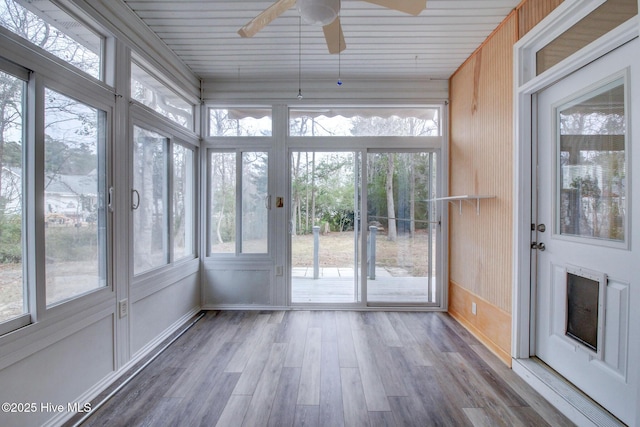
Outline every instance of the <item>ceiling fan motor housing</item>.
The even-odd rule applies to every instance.
[[[340,10],[340,0],[297,0],[297,8],[303,20],[308,24],[325,26],[333,22],[338,15]]]

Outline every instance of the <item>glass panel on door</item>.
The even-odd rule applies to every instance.
[[[624,109],[624,82],[621,78],[567,104],[558,109],[559,137],[559,164],[560,170],[558,184],[558,234],[624,242],[625,238],[626,188],[626,172],[625,145],[626,127]]]
[[[352,303],[358,300],[358,273],[356,264],[358,243],[358,207],[357,183],[359,167],[357,154],[350,152],[329,152],[295,151],[291,153],[291,290],[291,303]]]
[[[367,158],[367,211],[368,215],[367,260],[367,301],[374,303],[387,303],[416,304],[436,303],[439,297],[436,291],[436,242],[438,222],[434,203],[428,202],[436,195],[436,154],[427,152],[402,153],[398,152],[369,152]]]

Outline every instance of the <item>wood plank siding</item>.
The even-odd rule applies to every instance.
[[[449,210],[450,231],[449,312],[473,332],[506,363],[510,363],[512,286],[513,190],[513,46],[521,36],[532,28],[559,4],[560,0],[527,0],[520,4],[450,79],[450,164],[449,193],[454,196],[467,194],[496,195],[495,199],[480,201],[480,214],[476,214],[475,206],[463,205],[461,215],[456,205]],[[477,305],[477,314],[472,314],[472,301]]]
[[[271,426],[439,426],[571,426],[570,422],[445,313],[314,311],[295,311],[263,313],[253,311],[217,312],[211,311],[110,398],[85,421],[82,426]],[[294,362],[289,356],[300,352],[300,358]],[[80,420],[78,415],[68,426]]]
[[[529,0],[530,1],[525,1],[520,4],[518,10],[519,34],[519,38],[523,37],[527,33],[545,17],[559,5],[562,3],[562,0],[537,0],[533,1]]]

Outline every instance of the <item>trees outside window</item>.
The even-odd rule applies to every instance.
[[[10,74],[0,71],[0,323],[25,313],[25,296],[23,282],[23,173],[23,124],[24,98],[26,82]]]
[[[212,151],[209,155],[210,187],[209,223],[210,235],[210,253],[218,253],[237,254],[242,253],[263,254],[268,253],[269,218],[268,167],[268,152],[252,150],[229,152]],[[240,206],[236,197],[241,194]]]
[[[194,163],[195,157],[194,151],[186,146],[182,145],[159,133],[134,125],[134,169],[132,198],[133,216],[134,274],[138,275],[186,257],[193,257],[195,253],[194,243],[195,185]]]
[[[47,306],[106,285],[107,278],[106,267],[106,141],[105,137],[106,113],[49,89],[45,89],[45,159],[44,182],[44,210]]]

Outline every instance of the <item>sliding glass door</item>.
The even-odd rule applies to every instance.
[[[359,298],[358,250],[359,234],[358,222],[359,214],[359,152],[346,152],[292,151],[290,156],[291,208],[290,216],[291,232],[291,303],[356,303]]]
[[[436,204],[430,201],[436,193],[437,154],[430,151],[374,151],[332,152],[295,150],[290,152],[291,302],[295,304],[321,304],[366,303],[370,305],[437,305],[440,297],[436,283],[439,218]],[[363,192],[366,193],[366,209],[361,209]]]
[[[434,152],[385,152],[368,152],[366,169],[367,205],[367,301],[372,304],[392,305],[397,304],[435,304],[438,300],[436,281],[436,246],[439,221],[435,203],[431,202],[436,193],[436,180],[437,158]]]

